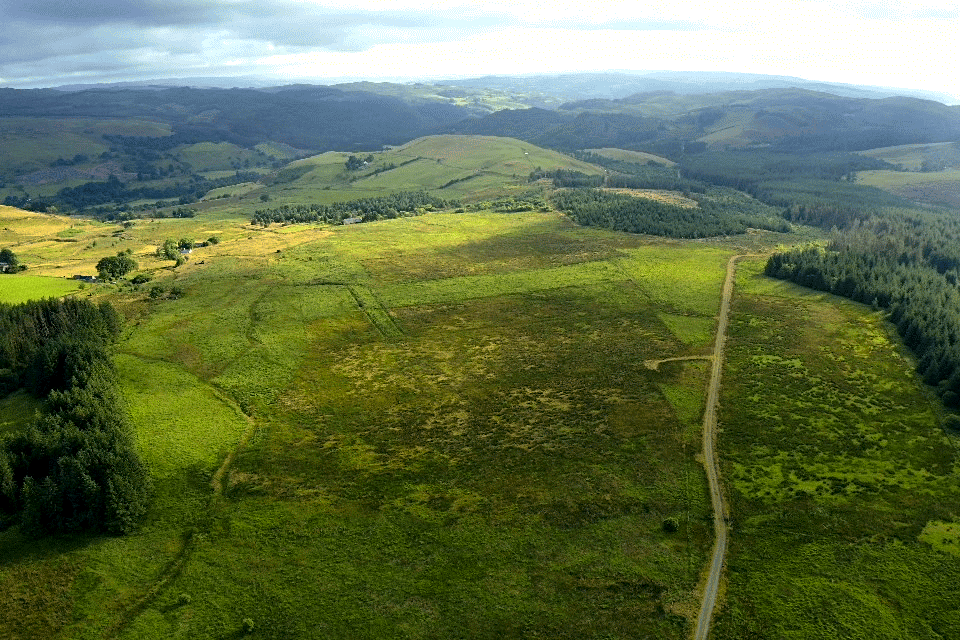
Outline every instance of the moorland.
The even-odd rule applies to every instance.
[[[794,88],[600,95],[491,83],[487,86],[379,85],[259,89],[103,88],[1,92],[0,247],[15,272],[0,274],[4,332],[0,410],[0,636],[13,638],[412,637],[688,638],[694,634],[714,542],[714,518],[703,459],[702,420],[728,260],[741,254],[726,329],[716,444],[730,536],[710,638],[950,638],[960,635],[960,485],[957,454],[960,363],[956,189],[960,110],[930,100],[839,95]],[[110,398],[105,417],[86,400]]]

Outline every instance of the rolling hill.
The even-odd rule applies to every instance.
[[[425,190],[443,198],[473,200],[497,197],[528,188],[528,175],[538,168],[549,171],[563,169],[602,176],[604,169],[548,149],[544,149],[516,139],[486,136],[439,135],[419,138],[405,144],[379,152],[359,155],[370,160],[357,170],[348,170],[345,165],[351,154],[331,152],[294,162],[278,173],[262,190],[273,201],[280,203],[323,203],[389,194],[398,191]],[[261,191],[249,193],[250,198],[259,197]]]
[[[945,207],[917,207],[863,182],[948,178],[953,170],[896,172],[891,164],[947,158],[952,147],[920,140],[952,135],[955,109],[914,99],[852,99],[787,88],[712,94],[573,95],[565,109],[516,109],[458,121],[472,94],[358,85],[343,90],[299,86],[245,91],[153,88],[2,94],[12,124],[36,101],[38,153],[30,158],[29,128],[10,125],[19,151],[7,190],[32,207],[43,193],[59,208],[72,196],[115,195],[101,219],[0,207],[0,243],[30,268],[0,277],[0,300],[67,294],[119,310],[126,322],[109,352],[138,449],[155,489],[147,514],[127,536],[32,536],[20,508],[36,485],[20,448],[41,402],[20,389],[20,367],[54,367],[75,357],[51,347],[28,359],[15,349],[20,324],[3,332],[0,412],[0,636],[23,638],[500,638],[690,638],[718,516],[732,523],[714,637],[960,638],[960,560],[955,406],[960,407],[958,217]],[[338,218],[251,222],[256,209],[387,195],[420,189],[450,201],[341,225]],[[706,387],[720,390],[718,453],[730,513],[713,513],[702,461]],[[72,279],[121,254],[138,264],[127,276],[103,283]],[[911,147],[847,153],[832,148],[909,139]],[[50,170],[68,182],[22,183],[22,176]],[[493,199],[539,198],[537,206],[506,210]],[[112,165],[114,179],[71,183]],[[575,159],[554,149],[593,150]],[[43,487],[75,476],[48,474]],[[146,187],[172,194],[158,204]],[[88,482],[72,496],[95,495]],[[919,362],[906,348],[926,348]]]

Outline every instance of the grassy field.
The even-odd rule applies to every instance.
[[[102,137],[105,134],[147,136],[161,136],[171,134],[168,126],[141,119],[49,118],[0,117],[0,139],[4,152],[0,161],[0,173],[9,175],[45,168],[58,159],[71,160],[76,154],[84,154],[91,158],[91,162],[95,162],[95,156],[109,149]]]
[[[936,165],[942,165],[948,168],[960,168],[960,146],[955,142],[943,142],[939,143],[904,145],[867,150],[858,152],[859,154],[884,160],[893,164],[901,165],[906,171],[920,171],[924,161]]]
[[[734,305],[721,407],[719,448],[733,516],[733,531],[728,566],[727,597],[714,632],[717,638],[944,638],[960,636],[960,617],[955,603],[960,595],[960,558],[953,551],[958,499],[956,442],[941,431],[938,402],[919,383],[910,359],[905,357],[878,313],[859,305],[762,277],[762,263],[742,263]]]
[[[130,320],[117,362],[141,449],[157,485],[155,505],[141,531],[126,538],[32,543],[11,530],[0,535],[0,597],[13,604],[0,633],[17,637],[217,637],[239,635],[244,618],[254,620],[256,637],[633,637],[684,638],[697,606],[696,585],[712,541],[704,475],[696,459],[706,369],[702,362],[671,363],[651,372],[642,361],[707,350],[726,258],[737,249],[722,243],[681,243],[581,229],[555,213],[447,213],[347,227],[291,226],[279,233],[224,216],[138,223],[123,230],[126,242],[143,258],[160,238],[218,231],[224,242],[198,250],[182,268],[146,264],[163,287],[181,286],[181,299],[149,299],[145,290],[103,287],[90,292],[116,301]],[[224,477],[215,471],[252,425],[255,429]],[[0,409],[9,429],[25,414],[12,402]],[[107,230],[94,226],[74,234],[82,243]]]
[[[598,148],[596,149],[586,149],[586,151],[612,159],[641,164],[645,164],[652,162],[666,166],[675,166],[676,162],[663,157],[649,153],[615,148]]]
[[[361,169],[349,172],[344,166],[349,154],[330,152],[292,163],[279,172],[275,180],[263,191],[276,203],[330,202],[382,195],[404,190],[428,190],[444,198],[476,200],[496,197],[508,192],[527,189],[528,175],[538,167],[547,170],[560,168],[575,170],[590,174],[603,174],[602,169],[550,150],[543,149],[515,139],[483,136],[463,136],[443,135],[417,139],[404,145],[373,154],[373,161]],[[250,201],[262,194],[250,193]]]
[[[884,189],[912,201],[951,206],[955,207],[960,206],[960,169],[949,169],[935,172],[925,172],[878,170],[857,172],[857,183]]]
[[[80,294],[114,302],[128,319],[116,362],[140,449],[157,487],[153,506],[141,530],[127,537],[29,540],[14,530],[0,532],[0,638],[234,638],[244,636],[265,638],[687,638],[699,605],[697,587],[713,541],[709,500],[698,452],[708,362],[674,360],[652,371],[643,362],[710,352],[727,258],[798,239],[760,231],[724,240],[680,242],[578,227],[558,213],[445,212],[350,226],[247,224],[253,207],[376,195],[419,183],[447,196],[480,186],[496,194],[525,189],[530,166],[596,169],[516,141],[454,136],[421,140],[383,152],[353,176],[345,171],[346,154],[330,153],[300,161],[244,195],[198,204],[198,217],[111,224],[0,209],[0,246],[11,246],[35,277],[88,273],[100,258],[130,249],[149,284],[89,286]],[[758,261],[741,267],[721,404],[721,452],[734,520],[727,589],[716,637],[936,638],[957,636],[958,565],[956,460],[939,429],[937,411],[872,311],[763,278]],[[166,238],[204,240],[216,234],[221,243],[196,249],[179,268],[153,254]],[[22,395],[0,401],[0,433],[18,429],[36,407]]]
[[[175,156],[178,160],[189,164],[193,172],[208,172],[222,170],[247,170],[267,161],[266,154],[262,155],[253,150],[245,149],[230,143],[219,143],[205,142],[185,146],[178,150]]]
[[[0,275],[0,302],[4,303],[13,304],[50,297],[58,298],[80,289],[83,285],[76,281],[44,276],[34,276],[21,273],[19,274],[6,274]]]

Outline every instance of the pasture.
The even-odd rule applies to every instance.
[[[761,231],[723,240],[675,241],[579,227],[555,212],[448,212],[341,227],[318,225],[250,226],[248,203],[209,202],[198,217],[105,224],[4,209],[2,239],[43,275],[71,272],[128,248],[152,282],[89,287],[83,294],[114,302],[128,318],[116,362],[140,449],[156,485],[154,504],[139,532],[122,538],[27,539],[14,529],[0,533],[0,600],[8,604],[0,636],[145,638],[240,637],[247,618],[260,638],[507,637],[687,638],[699,604],[697,588],[713,542],[710,506],[698,453],[708,362],[672,360],[653,370],[644,362],[710,352],[726,261],[733,254],[766,250],[787,237]],[[956,528],[956,462],[932,396],[926,395],[875,312],[761,276],[762,262],[744,262],[738,278],[721,400],[720,456],[734,519],[726,594],[716,637],[950,637],[958,632]],[[318,191],[343,169],[344,154],[323,154],[266,189],[275,195],[314,174]],[[221,243],[196,249],[180,268],[153,255],[166,238],[221,239]],[[28,398],[15,396],[0,402],[0,433],[18,429],[34,410]],[[457,161],[448,141],[432,160],[432,166]]]
[[[358,170],[346,170],[345,163],[350,154],[330,152],[294,162],[282,169],[264,191],[277,204],[293,204],[312,202],[327,203],[383,195],[405,190],[426,190],[446,199],[465,199],[473,201],[496,197],[506,192],[528,189],[528,175],[536,169],[552,170],[558,168],[574,170],[594,175],[604,173],[601,168],[574,159],[554,151],[544,149],[515,139],[484,136],[441,135],[422,138],[373,154],[373,161]],[[260,195],[252,192],[250,198]]]
[[[181,299],[149,299],[145,289],[102,287],[94,294],[116,302],[129,319],[117,362],[138,441],[156,482],[155,504],[141,530],[126,538],[43,542],[27,554],[28,542],[12,530],[1,534],[0,593],[16,602],[0,633],[16,630],[24,637],[101,636],[124,638],[218,636],[238,632],[245,617],[254,620],[259,637],[634,636],[638,628],[662,638],[685,638],[697,605],[696,585],[712,541],[703,471],[696,458],[706,370],[701,362],[672,363],[652,372],[642,361],[697,352],[708,344],[725,260],[735,249],[721,243],[680,243],[579,228],[555,213],[439,214],[346,227],[292,225],[280,233],[227,218],[141,221],[123,231],[135,254],[144,257],[160,238],[217,228],[224,242],[199,250],[176,270],[144,261],[158,283],[183,289]],[[216,471],[235,448],[236,458],[222,476]],[[2,415],[18,419],[12,404]]]
[[[942,171],[928,172],[878,170],[858,172],[856,179],[859,184],[878,187],[912,201],[956,207],[960,205],[960,169],[947,169]]]
[[[620,149],[616,148],[599,148],[595,149],[586,149],[585,151],[616,160],[641,164],[646,164],[651,162],[671,167],[676,165],[676,162],[660,156],[645,152]]]
[[[0,302],[4,303],[13,304],[50,297],[58,298],[81,289],[84,285],[76,281],[45,276],[37,276],[21,274],[0,274]]]
[[[913,364],[879,314],[866,307],[762,276],[762,262],[743,262],[739,275],[728,345],[720,418],[719,452],[733,518],[726,600],[715,629],[716,638],[770,637],[915,638],[953,637],[960,634],[960,621],[955,604],[959,595],[960,559],[949,553],[957,500],[955,439],[942,432],[939,402],[919,382]]]
[[[169,126],[143,119],[129,118],[48,118],[0,117],[0,139],[4,152],[0,161],[0,175],[9,176],[48,168],[49,164],[59,159],[71,160],[78,154],[88,155],[91,159],[81,167],[89,168],[97,163],[95,157],[110,147],[102,138],[103,134],[146,136],[165,136],[171,133]],[[0,194],[6,195],[7,189],[0,189]]]
[[[955,142],[942,142],[939,143],[902,145],[872,149],[858,152],[859,154],[881,159],[901,167],[907,171],[920,171],[923,167],[925,161],[928,165],[941,166],[948,168],[960,168],[960,146]]]

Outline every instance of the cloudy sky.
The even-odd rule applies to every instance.
[[[25,87],[177,77],[252,76],[288,81],[356,79],[427,79],[444,77],[609,70],[673,70],[736,71],[798,76],[808,79],[932,90],[960,97],[960,0],[672,0],[653,3],[641,0],[85,0],[0,0],[0,86]]]

